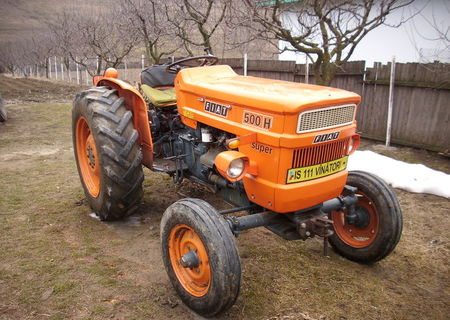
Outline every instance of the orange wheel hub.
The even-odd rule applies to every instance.
[[[187,292],[196,297],[202,297],[208,292],[211,281],[211,273],[207,251],[201,239],[193,229],[185,225],[176,225],[171,231],[169,237],[169,254],[172,267],[180,283]],[[195,261],[191,263],[186,263],[187,258]]]
[[[367,221],[363,226],[356,224],[348,224],[343,211],[333,211],[331,214],[334,225],[335,232],[343,242],[352,247],[357,248],[363,248],[369,246],[375,239],[379,230],[379,216],[374,203],[371,199],[361,192],[359,190],[357,194],[358,200],[354,208],[363,216],[359,216],[358,219]]]
[[[84,117],[80,117],[77,122],[76,127],[76,137],[77,159],[80,169],[83,181],[92,197],[97,197],[100,190],[100,183],[99,160],[94,139],[87,122]]]

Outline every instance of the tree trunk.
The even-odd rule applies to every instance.
[[[337,65],[329,60],[324,59],[320,60],[319,61],[319,57],[313,65],[314,74],[315,80],[315,84],[325,86],[330,86],[331,82],[333,79],[336,73],[337,69]]]
[[[146,46],[146,54],[150,64],[160,64],[161,58],[161,54],[158,53],[158,49],[156,48],[154,44],[148,43]]]
[[[97,65],[96,74],[99,75],[101,74],[102,66],[102,60],[100,56],[97,57],[97,63],[98,61]]]

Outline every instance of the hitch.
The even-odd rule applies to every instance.
[[[355,210],[355,204],[357,203],[358,199],[356,195],[357,188],[347,185],[346,185],[343,192],[347,196],[341,196],[327,201],[323,203],[318,213],[314,216],[297,223],[297,231],[303,239],[317,235],[323,238],[323,252],[324,256],[328,256],[328,237],[332,236],[334,232],[331,227],[333,226],[333,221],[326,216],[332,211],[342,211],[347,210],[346,215],[347,222],[350,224],[354,224],[362,214],[357,213]]]

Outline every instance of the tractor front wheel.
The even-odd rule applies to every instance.
[[[168,207],[163,216],[161,223],[161,236],[163,260],[171,283],[184,303],[198,314],[209,317],[213,316],[230,308],[234,303],[239,293],[240,288],[241,268],[234,237],[228,224],[217,212],[213,207],[203,200],[187,198],[178,201]]]
[[[355,215],[350,222],[347,217],[347,211],[334,211],[329,214],[334,224],[334,234],[328,239],[331,245],[337,253],[349,259],[357,262],[370,264],[383,259],[393,251],[400,239],[402,228],[402,213],[396,195],[386,183],[374,175],[360,171],[353,171],[349,173],[347,184],[357,188],[357,193],[358,201],[355,205]]]
[[[99,216],[101,220],[116,220],[132,213],[138,206],[143,196],[142,183],[144,178],[141,165],[142,155],[138,142],[138,132],[133,128],[132,114],[125,106],[124,99],[117,96],[117,91],[102,87],[95,87],[80,93],[75,99],[72,111],[72,125],[74,152],[78,170],[84,191],[91,207]]]

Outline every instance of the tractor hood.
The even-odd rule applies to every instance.
[[[351,92],[335,88],[269,79],[246,76],[238,76],[229,66],[223,65],[213,66],[184,69],[180,71],[175,81],[178,90],[191,93],[206,99],[213,97],[217,100],[233,105],[250,106],[260,110],[273,113],[292,114],[314,107],[337,105],[345,103],[353,103],[358,104],[360,100],[359,95]]]

